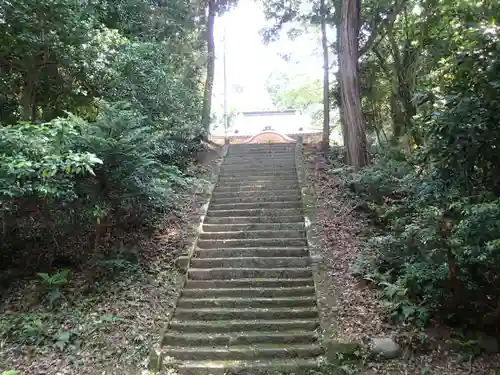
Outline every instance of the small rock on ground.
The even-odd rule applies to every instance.
[[[372,338],[372,353],[388,359],[398,357],[400,353],[400,348],[398,344],[394,340],[390,338]]]

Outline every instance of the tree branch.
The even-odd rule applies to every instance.
[[[359,57],[368,52],[386,36],[387,30],[395,21],[400,12],[404,9],[406,5],[408,0],[396,0],[392,13],[390,13],[388,17],[381,21],[377,28],[376,26],[373,31],[370,35],[367,41],[364,45],[359,52]],[[377,42],[377,38],[380,34],[380,38]]]

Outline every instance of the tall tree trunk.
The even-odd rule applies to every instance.
[[[358,62],[359,48],[360,8],[360,0],[344,0],[342,7],[340,35],[340,58],[341,80],[341,95],[343,104],[344,114],[348,131],[348,139],[347,146],[349,163],[357,170],[367,164],[366,137],[365,128],[362,116],[360,95]]]
[[[207,40],[207,72],[203,103],[202,118],[202,124],[206,132],[207,138],[209,133],[210,127],[211,105],[213,86],[214,79],[215,59],[214,25],[216,13],[216,0],[208,0],[208,12],[206,36]]]
[[[25,79],[25,83],[21,94],[22,118],[23,121],[35,121],[35,111],[36,107],[35,102],[35,92],[36,78],[36,74],[30,71],[27,72]]]
[[[342,98],[341,78],[340,57],[340,28],[341,20],[342,4],[343,0],[334,0],[334,20],[336,32],[336,44],[337,66],[336,80],[339,88],[340,93],[338,102],[339,114],[339,118],[343,139],[343,144],[345,148],[347,148],[348,140],[348,129],[346,125],[343,107]],[[350,163],[348,159],[349,156],[347,151],[344,156],[344,161],[348,164]]]
[[[330,128],[330,119],[329,112],[330,108],[329,101],[329,67],[328,46],[328,42],[326,32],[326,11],[325,0],[321,0],[320,8],[321,18],[321,35],[323,54],[323,71],[324,75],[323,80],[323,121],[322,144],[322,150],[326,158],[328,155],[329,150]]]

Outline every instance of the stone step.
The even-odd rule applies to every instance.
[[[239,168],[244,169],[245,167],[250,168],[258,168],[263,167],[271,169],[271,168],[278,169],[290,169],[296,167],[295,158],[290,156],[282,157],[277,156],[275,157],[271,157],[259,159],[250,158],[246,157],[235,157],[226,159],[221,168]]]
[[[312,344],[291,344],[284,346],[260,344],[262,345],[242,346],[216,347],[165,347],[163,353],[174,358],[182,360],[239,360],[276,358],[310,358],[321,354],[321,346]]]
[[[300,247],[307,246],[307,240],[303,237],[298,237],[294,238],[253,238],[231,239],[222,239],[218,240],[212,239],[198,239],[197,245],[200,249],[215,248],[231,248],[254,247]]]
[[[295,223],[261,223],[239,224],[203,224],[203,233],[222,232],[228,232],[251,231],[289,231],[294,230],[299,231],[303,231],[305,226],[304,223],[299,222]]]
[[[208,298],[181,298],[178,303],[178,308],[188,309],[223,308],[258,308],[305,307],[315,307],[315,297],[314,296],[290,297],[268,298],[244,297],[230,297]]]
[[[282,144],[274,143],[269,143],[265,144],[232,144],[227,152],[249,152],[247,151],[263,153],[267,150],[285,150],[288,152],[294,152],[295,148],[295,143],[285,143],[287,144],[281,143]]]
[[[174,318],[178,320],[201,320],[205,321],[216,320],[226,320],[230,319],[253,320],[262,319],[266,320],[285,319],[312,319],[317,317],[317,311],[315,306],[313,307],[301,307],[291,308],[287,307],[283,308],[208,308],[190,309],[176,308]]]
[[[284,152],[293,153],[295,150],[295,144],[234,144],[228,149],[228,154],[237,153],[251,153],[255,152],[259,155],[265,154],[267,152]]]
[[[262,159],[271,156],[292,156],[295,154],[293,150],[287,149],[263,149],[257,150],[243,150],[239,151],[233,150],[229,150],[227,154],[226,158],[245,157],[252,157],[256,159]]]
[[[270,288],[225,288],[203,289],[184,289],[182,293],[182,297],[190,298],[227,297],[254,297],[265,298],[280,297],[303,296],[310,296],[315,295],[315,291],[314,287],[305,286],[307,287],[292,287]]]
[[[203,249],[195,248],[194,257],[199,259],[214,258],[248,257],[308,257],[309,253],[307,249],[303,247],[292,248],[292,247],[285,248],[279,247],[274,248],[270,247],[266,248],[260,247],[251,248],[248,247],[244,248],[234,248],[212,249]]]
[[[205,269],[212,268],[301,268],[310,266],[311,262],[309,257],[233,257],[229,258],[195,258],[191,259],[190,267],[196,268],[201,268]]]
[[[298,181],[296,176],[286,178],[272,177],[271,176],[263,178],[259,177],[255,178],[231,179],[219,180],[217,186],[218,187],[231,188],[229,187],[252,186],[272,186],[274,185],[279,186],[286,187],[290,188],[290,186],[298,186],[297,181]]]
[[[245,278],[225,280],[220,279],[202,280],[188,280],[183,290],[196,289],[213,289],[217,288],[228,289],[251,288],[279,288],[302,287],[314,287],[314,280],[310,277],[305,278],[285,279],[267,278],[253,279]]]
[[[280,181],[294,181],[298,179],[297,174],[293,173],[289,173],[285,174],[261,175],[248,174],[243,176],[219,176],[219,184],[223,183],[231,184],[237,182],[244,182],[242,181],[251,182],[257,182]]]
[[[305,374],[314,369],[318,368],[318,363],[316,359],[272,359],[268,360],[248,360],[200,361],[185,361],[177,367],[180,375],[226,375],[230,374],[253,375],[261,375],[278,374],[283,375],[287,374],[292,375]]]
[[[267,344],[312,344],[317,340],[317,335],[312,331],[299,331],[277,332],[256,331],[256,332],[246,331],[248,332],[222,333],[215,334],[199,333],[189,333],[169,332],[164,335],[163,341],[163,345],[174,346],[192,346],[196,347],[203,346],[221,346],[244,345]]]
[[[245,183],[225,186],[221,185],[217,185],[214,190],[215,194],[224,193],[246,192],[253,191],[260,191],[273,194],[277,191],[281,191],[287,188],[291,191],[299,191],[298,183],[289,184],[285,185],[277,180],[276,182],[263,184],[247,184]]]
[[[213,195],[212,198],[211,203],[215,204],[216,203],[249,203],[258,202],[289,201],[301,201],[301,196],[299,192],[282,191],[278,192],[271,192],[267,193],[263,192],[255,192],[253,196],[249,196],[248,194],[236,193],[224,193],[217,195]]]
[[[260,331],[264,332],[273,331],[275,332],[282,331],[303,330],[314,331],[318,328],[320,322],[316,319],[290,319],[268,320],[212,320],[208,321],[188,320],[184,320],[180,321],[175,319],[171,320],[169,327],[172,331],[188,333],[216,333],[233,332]]]
[[[215,210],[210,207],[207,213],[207,216],[212,217],[221,217],[228,218],[232,217],[265,216],[272,216],[276,217],[289,216],[297,216],[302,214],[301,209],[299,208],[287,208],[271,209],[267,208],[257,209],[237,209]]]
[[[186,298],[184,297],[179,300],[177,307],[183,309],[195,309],[218,308],[238,309],[241,308],[257,308],[300,307],[314,307],[316,301],[313,294],[312,296],[288,297],[274,297],[270,298],[254,297],[230,297],[208,298]]]
[[[257,209],[285,209],[294,208],[298,209],[302,207],[302,202],[299,200],[292,201],[257,202],[247,203],[225,203],[211,202],[209,209],[214,210],[234,210]]]
[[[257,215],[253,216],[238,216],[230,217],[218,216],[209,216],[205,217],[204,222],[206,224],[241,224],[264,223],[293,223],[304,222],[304,216],[300,213],[295,213],[294,215],[270,216]]]
[[[273,177],[276,176],[280,176],[297,175],[297,171],[294,167],[284,168],[276,168],[273,166],[270,168],[246,168],[244,167],[236,169],[227,170],[223,168],[219,171],[219,176],[230,177],[235,177],[258,176],[262,176],[260,177],[269,176]]]
[[[290,171],[295,170],[296,167],[295,160],[293,159],[282,161],[277,160],[273,159],[273,160],[264,162],[254,161],[239,162],[239,161],[228,162],[224,163],[221,167],[221,171],[224,171],[224,173],[233,172],[240,173],[246,171],[252,172],[261,171],[265,171],[269,172],[274,171],[285,170]]]
[[[269,176],[292,175],[296,176],[297,172],[294,167],[282,168],[276,168],[273,166],[269,168],[259,167],[261,168],[244,168],[246,167],[229,169],[225,168],[221,168],[218,176],[231,177],[244,177],[249,175],[252,176]]]
[[[263,160],[269,158],[295,158],[295,152],[285,151],[273,150],[267,152],[263,151],[251,152],[242,152],[238,153],[232,152],[228,152],[224,161],[239,158],[244,158],[258,160]]]
[[[223,280],[242,279],[255,278],[259,279],[280,278],[288,279],[307,278],[312,277],[312,272],[310,268],[270,268],[266,269],[258,268],[220,268],[202,269],[190,268],[187,272],[188,278],[191,280]]]
[[[305,236],[305,230],[248,230],[246,231],[236,231],[214,232],[201,232],[199,238],[202,240],[213,240],[236,239],[269,238],[275,239],[282,238],[297,238]]]

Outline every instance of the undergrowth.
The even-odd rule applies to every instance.
[[[372,164],[358,173],[354,173],[341,162],[342,149],[332,151],[331,171],[349,187],[348,194],[363,199],[362,209],[374,223],[364,243],[364,247],[353,267],[354,273],[378,286],[379,297],[386,303],[393,321],[425,326],[432,319],[438,319],[449,324],[478,329],[492,333],[497,330],[500,317],[500,238],[500,202],[493,194],[483,191],[473,196],[464,196],[452,185],[445,183],[432,168],[423,169],[413,157],[407,158],[397,152],[375,151]]]

